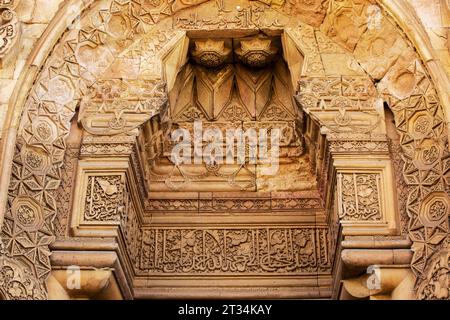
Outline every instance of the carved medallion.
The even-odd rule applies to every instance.
[[[24,196],[20,196],[15,199],[11,207],[11,211],[13,216],[15,217],[15,221],[25,230],[30,231],[36,231],[42,226],[43,222],[43,218],[42,209],[40,205],[37,201],[30,197]]]

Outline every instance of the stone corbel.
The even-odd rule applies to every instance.
[[[20,35],[20,30],[19,21],[15,9],[19,1],[20,0],[1,0],[0,3],[0,66],[1,68],[5,60],[11,55],[12,49],[17,41]]]
[[[343,287],[346,293],[356,299],[385,300],[414,300],[414,284],[415,280],[412,272],[408,264],[402,267],[390,266],[375,266],[377,265],[367,268],[371,272],[358,277],[346,280],[343,280]]]
[[[339,276],[334,285],[334,298],[342,300],[352,299],[382,299],[405,300],[414,298],[414,290],[415,279],[410,267],[413,255],[411,248],[411,241],[402,237],[394,238],[389,238],[374,236],[351,236],[341,242],[341,249],[338,262]]]
[[[50,300],[88,299],[115,300],[122,300],[122,296],[113,275],[113,271],[108,269],[90,270],[83,270],[75,271],[73,275],[69,268],[69,272],[62,270],[54,270],[47,281]],[[70,287],[71,281],[70,276],[79,276],[79,283],[77,287],[73,288]]]
[[[343,249],[340,253],[343,270],[339,299],[369,299],[374,300],[378,299],[407,300],[414,299],[414,290],[415,278],[410,268],[410,264],[412,259],[412,252],[410,249],[411,242],[408,240],[397,239],[397,240],[390,239],[381,240],[374,238],[360,238],[362,237],[343,241],[342,245]]]
[[[110,242],[106,240],[88,241],[73,241],[69,240],[64,243],[57,244],[52,255],[52,263],[53,269],[47,281],[48,295],[48,299],[53,300],[89,299],[112,300],[131,299],[132,295],[130,289],[121,261]],[[86,247],[95,247],[97,251],[86,251]]]

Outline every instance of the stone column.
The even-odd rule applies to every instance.
[[[317,124],[320,128],[320,132],[325,138],[325,146],[316,146],[323,151],[330,165],[322,171],[327,172],[326,183],[330,185],[328,191],[332,196],[327,196],[330,226],[337,240],[336,245],[334,290],[333,297],[338,298],[382,298],[409,297],[411,281],[409,267],[412,258],[411,243],[401,235],[397,199],[396,183],[390,157],[383,105],[382,101],[377,97],[377,90],[366,76],[356,75],[337,77],[305,77],[300,80],[299,94],[295,97],[309,117],[309,121]],[[373,280],[373,277],[382,277],[372,287],[367,280]],[[406,290],[393,292],[399,286]],[[403,283],[403,279],[409,279],[407,284]]]

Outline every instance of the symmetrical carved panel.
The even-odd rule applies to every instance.
[[[83,126],[87,131],[94,134],[111,135],[128,131],[140,125],[148,119],[157,114],[166,102],[165,84],[160,81],[137,81],[109,80],[111,81],[97,82],[95,86],[91,88],[91,92],[82,99],[81,104],[81,111],[80,115]]]
[[[341,77],[315,77],[311,78],[305,77],[300,80],[299,85],[299,92],[297,99],[305,111],[315,118],[324,126],[333,133],[343,134],[348,133],[360,135],[379,132],[381,118],[379,104],[375,87],[368,77],[360,76],[343,76]]]
[[[124,209],[124,198],[123,191],[124,185],[123,176],[119,175],[112,175],[108,176],[88,176],[84,208],[84,220],[87,222],[95,221],[96,222],[101,222],[118,221]]]
[[[194,39],[191,48],[191,55],[196,63],[188,63],[180,70],[170,95],[168,112],[164,114],[161,127],[157,131],[153,124],[143,132],[150,165],[148,170],[150,191],[207,191],[212,187],[214,191],[253,190],[261,190],[268,191],[276,189],[276,182],[272,182],[261,174],[262,160],[258,159],[256,163],[249,161],[250,151],[246,149],[245,164],[237,163],[235,150],[229,150],[226,143],[230,129],[259,134],[262,129],[269,133],[274,129],[280,129],[280,156],[283,160],[278,174],[279,182],[277,190],[295,189],[300,190],[314,188],[315,180],[310,177],[308,159],[302,158],[304,146],[301,134],[302,119],[292,98],[292,85],[289,78],[289,71],[279,55],[280,38],[259,35],[234,39],[210,40]],[[194,121],[201,121],[202,131],[210,129],[219,130],[223,139],[219,142],[223,157],[215,165],[193,163],[193,152],[189,157],[190,163],[175,164],[170,156],[175,144],[171,139],[171,130],[182,129],[190,133],[191,143],[199,133],[202,149],[210,143],[196,128]],[[226,57],[232,47],[238,58],[233,62]],[[230,152],[236,161],[232,164],[223,162]],[[300,171],[295,179],[289,177],[292,170]],[[205,56],[215,60],[210,62],[201,61]],[[154,145],[155,141],[163,144],[162,148]],[[171,124],[165,126],[166,131],[162,131],[165,122]],[[234,144],[238,144],[235,131]],[[219,48],[227,48],[221,54]],[[224,54],[221,58],[216,55]]]
[[[378,174],[364,174],[348,173],[346,174],[338,173],[338,186],[342,203],[340,219],[350,221],[354,220],[365,221],[372,221],[381,220],[382,216],[380,205],[381,200],[380,198],[379,187],[381,176]]]

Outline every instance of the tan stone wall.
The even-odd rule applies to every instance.
[[[0,64],[0,137],[3,136],[4,123],[9,101],[19,77],[33,48],[59,9],[61,3],[65,0],[23,0],[18,2],[15,12],[16,12],[20,22],[20,37],[17,45],[13,48],[13,52],[9,53],[6,59]]]
[[[408,0],[414,8],[424,27],[438,56],[445,68],[449,77],[450,77],[450,52],[449,54],[450,46],[450,0]]]

